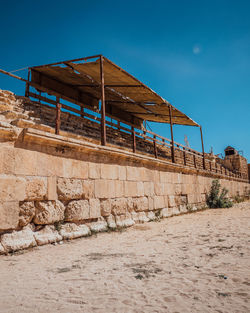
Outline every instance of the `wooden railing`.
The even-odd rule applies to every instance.
[[[184,166],[219,174],[247,181],[247,176],[238,171],[233,171],[219,163],[215,160],[211,160],[201,153],[195,150],[176,142],[174,142],[172,147],[172,141],[169,139],[146,129],[137,129],[134,125],[127,123],[125,124],[122,120],[116,119],[106,113],[106,123],[107,143],[127,149],[129,149],[135,153],[141,153],[148,154],[156,158],[171,161]],[[60,132],[60,125],[63,130],[63,120],[60,122],[60,112],[65,112],[71,115],[76,116],[81,119],[82,124],[78,124],[80,129],[85,123],[90,130],[94,130],[92,136],[101,141],[101,116],[99,112],[94,112],[79,106],[73,107],[63,103],[59,103],[59,99],[56,101],[29,91],[29,97],[39,99],[41,106],[49,107],[56,111],[55,117],[56,115],[55,125],[56,133]]]

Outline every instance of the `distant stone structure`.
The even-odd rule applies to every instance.
[[[230,169],[234,171],[240,172],[247,180],[248,178],[248,170],[247,159],[241,155],[239,153],[236,149],[230,146],[229,146],[224,149],[225,154],[225,157],[223,161],[224,165]]]

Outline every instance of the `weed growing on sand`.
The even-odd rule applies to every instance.
[[[227,192],[229,191],[225,188],[224,187],[220,193],[220,188],[221,186],[218,179],[216,179],[212,181],[212,185],[208,196],[207,199],[207,204],[209,207],[210,208],[227,208],[232,207],[233,203],[229,200],[231,199],[226,198]]]

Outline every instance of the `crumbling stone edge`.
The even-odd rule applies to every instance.
[[[30,223],[17,232],[16,230],[5,233],[0,236],[0,255],[8,255],[25,249],[29,249],[47,244],[61,244],[66,241],[84,237],[88,237],[98,233],[120,231],[136,224],[140,224],[148,222],[158,222],[166,218],[201,211],[208,209],[207,204],[200,204],[198,205],[184,205],[179,208],[165,208],[157,210],[145,212],[132,212],[125,215],[127,216],[118,216],[110,215],[107,217],[101,217],[92,222],[81,224],[66,222],[60,222],[49,225],[41,225],[41,226]]]

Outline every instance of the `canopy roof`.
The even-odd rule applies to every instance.
[[[172,123],[181,125],[200,126],[186,115],[177,109],[147,86],[108,59],[104,57],[103,58],[106,112],[110,115],[137,125],[142,125],[143,120],[155,122],[170,123],[169,106],[172,108]],[[60,94],[69,100],[82,106],[86,106],[93,110],[97,110],[101,94],[100,63],[100,58],[98,57],[96,61],[89,61],[89,58],[75,60],[33,67],[31,69],[31,83],[36,89],[41,90],[47,89],[53,93],[53,91]]]

